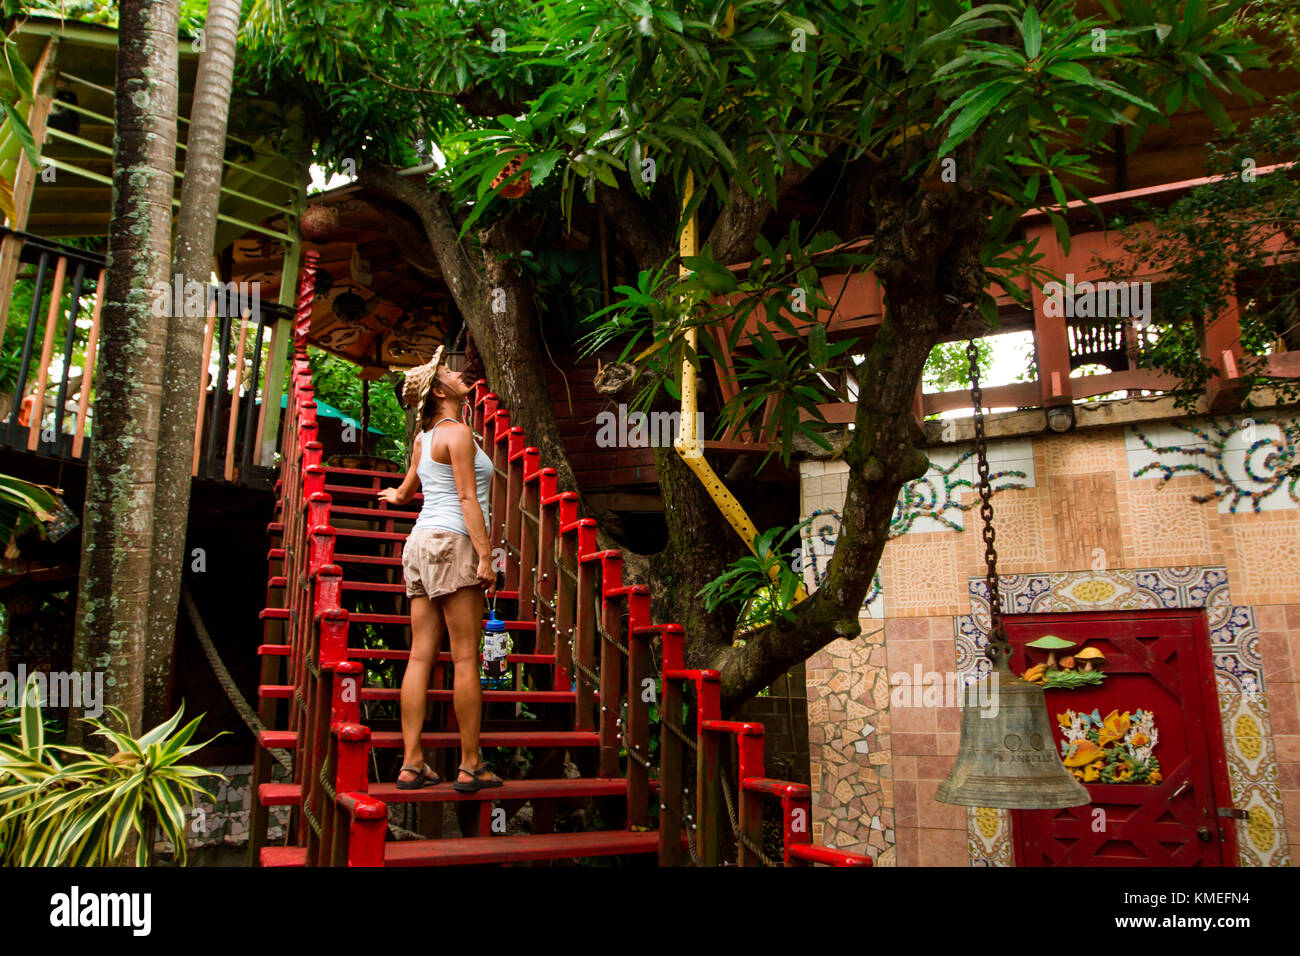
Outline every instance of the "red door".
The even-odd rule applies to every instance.
[[[1236,861],[1234,828],[1220,825],[1217,808],[1231,806],[1205,613],[1201,610],[1162,610],[1158,611],[1009,615],[1004,620],[1013,647],[1012,668],[1017,674],[1054,658],[1056,675],[1044,689],[1057,747],[1092,796],[1091,805],[1067,809],[1011,812],[1018,866],[1223,866]],[[1026,647],[1050,634],[1071,645],[1063,649]],[[1074,685],[1053,688],[1052,682]]]

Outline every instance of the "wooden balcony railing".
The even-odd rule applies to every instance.
[[[1013,280],[1033,305],[1026,310],[999,284],[992,285],[1002,324],[989,332],[1031,331],[1038,374],[1036,380],[986,387],[983,391],[986,408],[1046,408],[1111,394],[1161,393],[1178,387],[1176,376],[1139,365],[1141,334],[1150,317],[1126,313],[1080,319],[1054,313],[1047,308],[1049,296],[1024,275]],[[1023,218],[1023,238],[1044,256],[1043,265],[1058,277],[1073,276],[1073,283],[1115,281],[1125,257],[1123,241],[1129,231],[1152,228],[1141,222],[1122,230],[1090,230],[1072,234],[1068,254],[1042,210],[1034,210]],[[865,351],[884,314],[882,290],[875,274],[865,271],[822,276],[823,295],[835,308],[814,314],[783,312],[800,333],[815,322],[824,326],[830,339],[859,338]],[[1244,352],[1241,344],[1240,313],[1237,299],[1230,296],[1221,314],[1206,323],[1200,348],[1215,373],[1207,388],[1208,407],[1216,412],[1242,399]],[[1204,178],[1096,197],[1093,204],[1109,212],[1140,202],[1164,203],[1212,180]],[[742,433],[734,429],[709,446],[747,445],[756,449],[769,448],[775,437],[774,402],[769,402],[760,421]],[[847,373],[829,383],[840,399],[818,406],[829,423],[852,422],[856,411],[857,382]],[[971,407],[966,389],[930,393],[919,389],[914,407],[918,418]],[[1300,351],[1281,351],[1263,357],[1262,368],[1273,377],[1300,377]],[[1157,297],[1168,274],[1161,263],[1147,263],[1125,281],[1151,284],[1146,288]],[[735,365],[729,360],[715,370],[721,400],[728,401],[736,394]],[[1277,261],[1297,254],[1276,236],[1263,251]],[[723,324],[712,330],[724,351],[732,327]],[[1260,167],[1263,176],[1283,167]],[[753,327],[762,311],[758,309],[748,320]],[[769,329],[778,341],[787,335]]]
[[[14,377],[0,380],[0,446],[62,460],[87,462],[93,437],[95,372],[98,359],[106,275],[104,257],[41,237],[0,227],[0,239],[21,243],[20,266],[8,299],[13,302],[31,302],[26,315],[9,315],[9,347],[0,357]],[[200,397],[192,475],[221,481],[261,484],[269,479],[273,462],[261,460],[266,405],[258,399],[273,348],[265,347],[269,327],[272,344],[292,310],[255,300],[244,314],[227,306],[239,300],[210,285],[201,381],[196,384]]]

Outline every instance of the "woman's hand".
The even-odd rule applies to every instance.
[[[496,573],[492,567],[492,563],[490,557],[480,557],[476,571],[477,578],[485,589],[494,587],[496,580]]]
[[[381,489],[377,494],[378,499],[391,505],[400,505],[406,503],[401,498],[399,488],[392,487]]]

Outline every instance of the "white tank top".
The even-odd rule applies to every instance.
[[[446,530],[469,536],[451,465],[438,462],[432,458],[433,433],[438,423],[456,420],[447,418],[434,423],[430,430],[421,433],[422,442],[421,457],[417,469],[423,495],[423,506],[412,530],[428,528]],[[486,526],[490,529],[490,492],[494,471],[491,459],[475,444],[474,468],[477,496]]]

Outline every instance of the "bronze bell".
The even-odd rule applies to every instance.
[[[960,748],[952,770],[936,791],[936,801],[949,804],[1009,809],[1055,809],[1089,804],[1088,790],[1067,771],[1058,754],[1042,688],[1014,675],[1007,664],[1010,649],[1003,634],[991,640],[988,655],[994,662],[993,673],[967,691],[962,713]],[[988,706],[975,706],[974,700]]]

